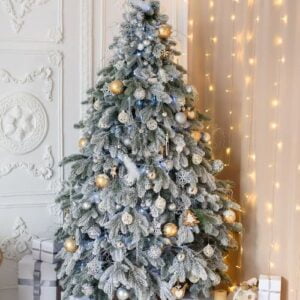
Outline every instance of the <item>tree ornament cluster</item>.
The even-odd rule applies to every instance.
[[[79,152],[63,159],[63,165],[71,164],[69,177],[56,200],[64,214],[64,222],[56,233],[58,242],[64,243],[64,249],[60,254],[63,260],[58,269],[58,276],[66,298],[71,296],[123,300],[159,299],[164,300],[205,298],[222,281],[224,266],[223,255],[236,246],[233,233],[242,229],[235,216],[240,207],[229,198],[232,193],[229,183],[214,176],[224,169],[223,162],[213,157],[211,136],[206,131],[205,117],[196,109],[197,93],[192,86],[185,83],[184,69],[176,63],[179,52],[175,48],[176,43],[172,38],[172,28],[168,23],[168,17],[160,13],[160,0],[127,0],[128,9],[124,10],[124,21],[120,27],[120,35],[114,38],[110,48],[114,52],[106,66],[99,73],[94,88],[90,89],[86,100],[87,112],[82,120],[75,125],[80,129]]]

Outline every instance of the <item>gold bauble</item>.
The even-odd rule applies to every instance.
[[[172,237],[176,237],[178,232],[178,228],[176,224],[172,223],[168,223],[164,225],[163,230],[164,236],[169,238]]]
[[[88,143],[88,139],[83,137],[81,138],[80,139],[78,143],[80,149],[83,149]]]
[[[199,142],[201,138],[201,133],[199,131],[193,130],[191,133],[191,137],[197,142]]]
[[[67,252],[71,253],[75,253],[78,248],[78,245],[77,247],[76,242],[74,238],[72,237],[70,237],[66,239],[64,243],[64,248]]]
[[[196,112],[194,110],[190,110],[189,112],[188,110],[186,114],[188,119],[191,120],[195,120],[196,118]]]
[[[113,94],[118,95],[122,94],[124,90],[124,85],[122,81],[120,80],[116,80],[112,81],[109,85],[109,89]]]
[[[225,211],[224,210],[223,215],[224,221],[229,224],[231,224],[235,223],[236,219],[236,214],[233,210],[229,209]]]
[[[147,175],[148,179],[153,180],[155,180],[157,176],[155,171],[150,171],[150,173],[149,171]]]
[[[206,132],[202,132],[201,135],[201,141],[205,143],[206,143],[210,142],[211,138],[210,134]]]
[[[183,299],[185,297],[186,291],[186,290],[188,286],[186,283],[184,286],[178,285],[172,288],[171,291],[172,295],[176,298],[174,299]]]
[[[0,267],[3,262],[4,258],[4,256],[3,251],[0,249]]]
[[[100,174],[96,176],[95,183],[98,188],[106,188],[109,184],[109,180],[110,182],[109,177],[105,174]]]
[[[193,227],[199,224],[200,223],[196,216],[195,215],[191,210],[186,210],[184,214],[184,218],[183,223],[184,225],[189,227]]]
[[[164,24],[165,25],[161,25],[158,31],[159,37],[163,39],[166,39],[170,37],[172,33],[172,27],[170,25]]]

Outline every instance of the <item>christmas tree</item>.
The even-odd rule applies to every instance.
[[[59,254],[62,260],[57,273],[66,296],[88,296],[92,299],[170,300],[181,299],[188,295],[193,299],[210,295],[212,289],[224,280],[227,267],[223,260],[224,253],[238,245],[229,232],[241,230],[241,226],[236,220],[236,211],[241,208],[230,199],[232,193],[230,184],[215,177],[223,168],[222,161],[214,159],[210,148],[210,135],[203,130],[206,117],[195,110],[196,91],[184,81],[185,70],[174,62],[174,56],[181,54],[174,49],[176,43],[171,39],[172,31],[167,16],[160,13],[158,0],[128,0],[128,5],[121,28],[120,36],[115,38],[111,48],[115,50],[114,55],[107,67],[100,71],[96,86],[88,92],[87,107],[87,117],[75,126],[83,131],[79,143],[80,153],[65,158],[62,164],[71,163],[71,172],[65,188],[56,199],[65,215],[63,224],[57,233],[57,239],[64,242],[64,247]]]

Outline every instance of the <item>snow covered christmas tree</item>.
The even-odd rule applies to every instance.
[[[158,0],[127,0],[128,4],[121,27],[120,37],[116,37],[111,47],[115,54],[107,67],[100,72],[96,86],[88,92],[87,117],[76,125],[83,133],[79,143],[80,153],[65,158],[63,164],[71,163],[71,172],[64,191],[58,196],[57,200],[65,214],[64,223],[57,233],[57,239],[64,242],[64,247],[59,255],[62,259],[58,275],[66,296],[88,296],[92,299],[170,300],[182,299],[187,295],[194,300],[209,295],[212,289],[224,280],[227,267],[223,261],[223,254],[237,245],[230,232],[241,230],[241,225],[236,222],[236,211],[241,208],[231,200],[231,188],[228,182],[217,179],[215,175],[223,170],[223,162],[214,159],[209,145],[210,135],[203,131],[206,118],[194,108],[197,95],[193,88],[185,83],[183,77],[185,70],[174,62],[173,57],[180,54],[173,47],[177,44],[171,39],[172,29],[167,23],[168,17],[160,13]]]

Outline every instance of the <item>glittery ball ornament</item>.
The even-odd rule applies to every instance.
[[[170,25],[166,24],[159,26],[158,34],[161,39],[165,39],[169,38],[172,34],[172,27]]]
[[[78,247],[76,244],[76,242],[74,238],[72,237],[70,237],[66,239],[64,243],[64,248],[67,252],[71,253],[75,253]]]
[[[192,161],[194,165],[198,165],[201,164],[202,160],[202,156],[199,154],[193,154],[192,157]]]
[[[146,96],[146,91],[142,88],[137,88],[134,93],[134,95],[135,99],[140,100],[144,100]]]
[[[198,131],[194,130],[191,132],[191,137],[195,140],[193,141],[199,142],[201,138],[201,133]]]
[[[150,258],[155,259],[159,259],[157,258],[161,257],[162,253],[162,251],[161,247],[157,246],[158,245],[153,245],[153,247],[152,245],[148,251],[148,254]]]
[[[129,114],[124,111],[121,111],[118,116],[118,121],[123,124],[128,124],[130,119],[130,118]]]
[[[229,209],[227,211],[226,209],[223,213],[223,217],[225,222],[229,224],[231,224],[235,223],[236,219],[236,214],[233,210]]]
[[[82,149],[86,147],[88,143],[88,139],[83,137],[81,138],[80,139],[78,143],[80,149]]]
[[[186,114],[182,112],[178,112],[177,114],[176,112],[175,119],[179,124],[184,124],[187,120]]]
[[[124,89],[124,85],[122,81],[120,80],[116,80],[112,81],[109,85],[109,89],[111,93],[115,95],[119,95],[123,93]]]
[[[203,248],[203,252],[206,257],[211,258],[214,254],[214,248],[209,244]]]
[[[95,179],[95,183],[98,188],[105,188],[109,185],[109,181],[110,181],[108,176],[105,174],[100,174],[98,175],[97,175]]]
[[[123,223],[123,224],[127,225],[131,225],[133,223],[133,219],[134,219],[132,215],[127,212],[124,212],[122,215],[121,219]]]
[[[168,223],[164,225],[163,230],[164,236],[169,238],[172,237],[176,237],[178,232],[178,228],[176,224],[172,223]]]

